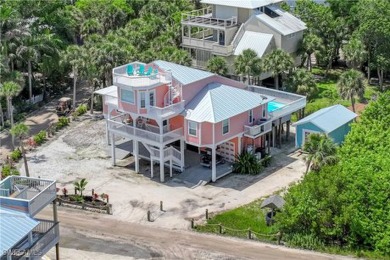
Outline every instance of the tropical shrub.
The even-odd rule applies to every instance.
[[[233,165],[233,172],[241,174],[246,174],[255,175],[259,173],[262,169],[263,168],[260,162],[254,154],[244,151],[244,152],[238,155],[236,155],[235,161]]]
[[[3,165],[1,173],[3,179],[9,176],[14,175],[20,175],[19,171],[11,165],[10,164],[7,164]]]
[[[88,109],[86,104],[82,104],[77,107],[75,112],[77,113],[74,113],[78,116],[82,115],[86,113]]]
[[[83,195],[83,191],[84,191],[86,186],[88,183],[84,177],[83,179],[82,179],[79,181],[74,182],[74,187],[76,191],[79,191],[81,196]]]
[[[22,158],[22,153],[20,149],[18,148],[16,149],[15,150],[11,152],[10,158],[15,162],[20,161],[18,160]]]
[[[69,125],[69,119],[66,117],[60,117],[57,124],[56,125],[56,130],[59,130]]]
[[[45,130],[41,130],[38,134],[33,137],[33,139],[37,145],[40,145],[46,141],[46,136],[47,134]]]

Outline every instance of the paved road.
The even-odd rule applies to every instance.
[[[166,259],[196,259],[200,258],[205,259],[288,259],[292,260],[297,259],[314,259],[318,260],[333,259],[350,259],[342,256],[322,254],[314,252],[287,248],[258,242],[231,238],[214,235],[209,235],[188,231],[162,229],[145,225],[114,220],[108,215],[93,213],[85,213],[72,209],[59,207],[59,217],[61,229],[61,235],[60,246],[63,248],[74,249],[103,254],[112,254],[146,259],[156,257]],[[40,214],[46,218],[51,218],[51,209],[47,209]]]

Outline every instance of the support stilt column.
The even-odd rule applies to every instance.
[[[273,126],[272,129],[272,147],[276,147],[275,143],[276,137],[276,126]]]
[[[111,151],[112,161],[112,165],[114,166],[116,165],[116,161],[115,146],[115,137],[114,133],[111,133],[110,137],[111,141]]]
[[[286,122],[286,129],[287,127],[286,132],[286,140],[288,141],[289,140],[290,130],[290,120]]]
[[[173,163],[171,158],[170,160],[170,175],[171,179],[173,175]]]
[[[134,154],[135,166],[135,172],[138,173],[139,173],[139,142],[135,140],[133,140],[134,152],[133,156]]]
[[[55,223],[59,223],[58,222],[57,205],[55,199],[53,202],[53,219]],[[56,260],[59,260],[60,259],[59,252],[59,244],[58,242],[55,246],[56,250],[55,248],[56,254]]]
[[[151,163],[150,167],[151,171],[151,178],[155,177],[154,176],[154,171],[153,173],[154,169],[153,164],[153,159],[151,159],[150,163]]]
[[[217,178],[216,173],[216,147],[213,147],[212,150],[212,182],[215,182]]]
[[[268,153],[270,156],[270,153],[271,149],[270,151],[271,143],[271,132],[269,132],[268,135],[268,140],[267,144],[268,148]]]
[[[184,171],[185,161],[185,146],[184,139],[182,139],[180,140],[180,144],[181,160],[181,169],[182,173]]]
[[[242,137],[240,135],[238,138],[238,152],[236,152],[240,155],[242,151],[242,145],[241,143],[242,139],[241,141]]]
[[[109,146],[110,144],[109,129],[108,125],[108,122],[106,119],[106,141]]]
[[[162,145],[160,148],[160,182],[164,182],[165,178],[164,167],[164,151]]]

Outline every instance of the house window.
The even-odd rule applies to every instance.
[[[141,108],[145,108],[146,106],[146,101],[145,92],[143,91],[141,92],[140,93],[140,106]]]
[[[227,134],[229,131],[229,119],[225,119],[227,120],[223,120],[222,123],[222,134]]]
[[[188,121],[188,134],[192,136],[197,136],[197,124],[196,122]]]
[[[253,123],[254,119],[253,121],[253,109],[252,109],[250,110],[249,111],[249,123]]]
[[[150,91],[152,92],[149,92],[149,100],[150,106],[154,106],[154,98],[155,94],[154,91]]]
[[[262,117],[265,118],[266,117],[266,113],[267,105],[264,105],[262,109]]]
[[[130,90],[121,89],[121,101],[123,101],[129,103],[134,104],[134,92]]]

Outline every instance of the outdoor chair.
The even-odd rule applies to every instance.
[[[152,74],[153,70],[152,66],[151,68],[150,66],[145,74],[146,76],[150,76]]]
[[[127,75],[132,76],[134,73],[134,69],[132,65],[128,65],[127,68]]]
[[[144,65],[140,65],[139,67],[138,74],[142,76],[143,75],[145,74],[145,66]]]

